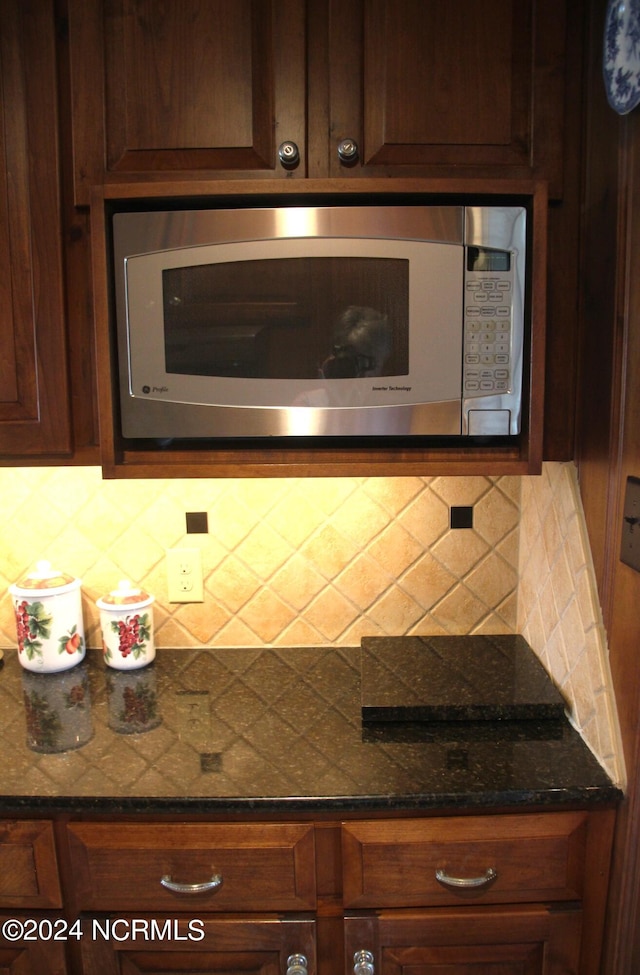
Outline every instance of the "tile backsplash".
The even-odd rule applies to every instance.
[[[550,464],[539,478],[433,477],[102,481],[98,468],[0,468],[0,644],[15,647],[15,627],[8,587],[42,558],[83,579],[83,606],[88,647],[101,646],[96,600],[126,577],[154,594],[156,647],[357,645],[363,635],[489,633],[523,632],[569,701],[573,721],[617,783],[620,779],[615,711],[589,553],[572,465]],[[167,601],[166,548],[201,547],[205,587],[204,603],[178,604]],[[473,528],[450,528],[450,506],[473,506]],[[186,534],[186,511],[207,511],[208,534]]]

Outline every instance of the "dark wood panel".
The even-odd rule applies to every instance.
[[[302,159],[296,171],[304,172],[305,144],[305,6],[298,0],[215,0],[206,4],[193,0],[180,4],[158,4],[151,0],[69,0],[69,11],[76,204],[87,204],[91,185],[137,173],[151,179],[171,172],[196,175],[206,170],[222,174],[289,175],[276,156],[279,142],[289,140],[298,143]]]
[[[0,239],[0,333],[2,337],[0,412],[0,454],[2,458],[68,454],[71,450],[65,322],[57,128],[57,74],[53,2],[8,0],[0,5]]]
[[[329,46],[331,139],[330,174],[355,176],[388,174],[445,175],[455,170],[480,177],[503,175],[512,178],[534,176],[549,179],[553,197],[562,195],[562,138],[564,118],[565,3],[540,3],[501,1],[493,6],[491,19],[483,8],[457,0],[439,0],[425,4],[419,0],[356,0],[347,4],[331,0]],[[358,162],[347,166],[339,161],[335,148],[345,136],[357,140],[360,150]]]

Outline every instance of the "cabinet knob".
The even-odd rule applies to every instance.
[[[437,881],[442,885],[455,891],[467,891],[476,889],[480,890],[491,885],[497,878],[497,872],[492,868],[488,868],[483,876],[465,878],[448,875],[443,869],[437,869],[435,875]]]
[[[162,886],[174,893],[183,894],[198,894],[217,890],[221,887],[223,880],[222,875],[216,874],[210,880],[199,883],[180,883],[172,880],[170,876],[166,875],[161,877],[160,882]]]
[[[307,958],[302,954],[293,954],[287,958],[287,964],[286,975],[308,975],[308,965]]]
[[[298,163],[300,156],[299,149],[296,143],[291,141],[285,141],[279,146],[278,153],[279,159],[283,166],[292,166]]]
[[[339,158],[341,161],[346,163],[353,162],[358,158],[358,146],[356,141],[349,138],[344,138],[339,144],[337,150]]]
[[[374,957],[371,952],[364,950],[355,951],[354,958],[354,962],[353,975],[374,975]]]

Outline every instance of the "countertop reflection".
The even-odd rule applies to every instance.
[[[84,663],[60,675],[32,675],[21,668],[15,651],[7,651],[0,676],[3,752],[0,774],[0,793],[5,810],[34,809],[165,812],[335,810],[368,812],[409,809],[456,810],[493,807],[552,806],[613,803],[622,796],[567,720],[362,725],[360,689],[360,648],[279,649],[159,650],[154,664],[136,671],[120,672],[107,669],[99,652],[90,650]]]

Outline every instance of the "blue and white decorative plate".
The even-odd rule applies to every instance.
[[[605,25],[603,63],[604,82],[609,103],[618,114],[623,115],[633,110],[640,101],[640,0],[609,0]]]

